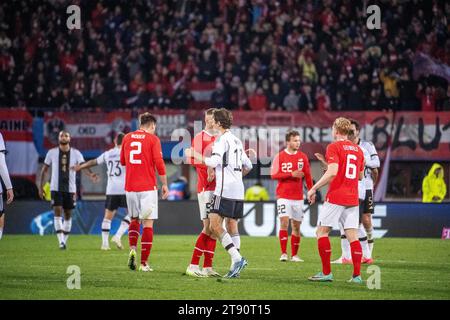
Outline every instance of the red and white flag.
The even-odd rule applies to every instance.
[[[10,175],[14,177],[22,177],[35,181],[38,164],[38,160],[39,156],[33,141],[33,133],[32,129],[33,117],[25,110],[0,109],[0,131],[2,134],[4,139],[7,152],[6,161]]]

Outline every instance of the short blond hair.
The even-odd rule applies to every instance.
[[[351,126],[352,124],[350,120],[346,118],[342,117],[339,117],[334,121],[333,126],[339,134],[347,136],[352,133]]]

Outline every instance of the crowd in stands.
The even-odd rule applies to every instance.
[[[445,79],[437,76],[413,78],[413,60],[418,51],[428,55],[440,63],[450,65],[450,45],[449,32],[450,2],[443,0],[375,1],[381,8],[381,30],[369,30],[366,25],[366,1],[338,0],[160,0],[112,1],[21,0],[0,2],[0,106],[20,106],[50,110],[87,110],[99,108],[114,110],[125,108],[185,109],[196,105],[192,90],[200,83],[212,83],[209,106],[246,110],[310,111],[317,110],[450,110],[450,87]],[[81,9],[81,30],[68,30],[66,7],[77,3]]]

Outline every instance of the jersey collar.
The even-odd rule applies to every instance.
[[[298,153],[298,151],[293,152],[295,153],[290,153],[286,147],[284,151],[288,154],[290,155],[294,155]]]

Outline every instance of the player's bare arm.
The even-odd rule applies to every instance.
[[[167,199],[169,195],[169,190],[167,180],[167,176],[165,175],[161,175],[163,176],[159,176],[159,178],[162,184],[162,199]]]
[[[86,162],[79,164],[74,165],[71,169],[77,172],[81,170],[85,169],[84,173],[89,177],[92,182],[97,183],[100,179],[99,175],[93,172],[90,168],[97,165],[97,160],[95,159],[93,159]]]
[[[378,180],[379,174],[379,169],[377,168],[375,168],[371,170],[371,176],[373,180],[373,183],[375,186]]]
[[[205,164],[204,158],[201,154],[196,151],[191,147],[192,148],[187,148],[185,151],[186,158],[193,158],[197,161],[203,164]]]
[[[209,167],[207,169],[207,173],[208,175],[207,180],[208,182],[212,182],[215,178],[215,170],[213,168]]]
[[[81,170],[90,168],[97,165],[97,160],[95,159],[91,159],[93,160],[90,160],[81,164],[77,164],[72,167],[71,169],[77,172]]]
[[[325,171],[327,170],[328,165],[323,154],[317,153],[314,154],[317,159],[321,162],[322,169]]]
[[[0,151],[0,179],[4,182],[6,189],[7,196],[7,200],[6,203],[9,204],[13,201],[14,197],[13,187],[12,186],[9,175],[8,169],[6,164],[5,155],[3,151]]]

